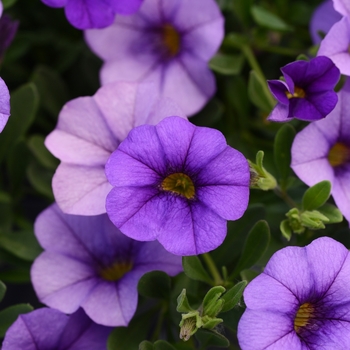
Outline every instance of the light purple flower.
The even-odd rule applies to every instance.
[[[314,44],[319,44],[323,38],[323,36],[320,36],[320,32],[324,34],[327,34],[331,27],[343,17],[337,12],[334,9],[332,0],[326,0],[317,7],[313,13],[312,17],[310,21],[310,33]]]
[[[113,25],[103,30],[92,30],[86,31],[86,39],[92,50],[105,61],[100,73],[102,85],[117,80],[137,81],[154,80],[156,84],[155,93],[174,99],[187,115],[192,115],[202,108],[205,103],[212,97],[215,91],[215,77],[208,67],[208,62],[218,49],[224,36],[224,28],[223,17],[215,0],[145,0],[137,14],[127,17],[117,17]]]
[[[146,123],[155,124],[167,116],[175,115],[185,117],[183,113],[175,103],[168,99],[158,99],[153,92],[154,85],[147,83],[142,84],[120,82],[107,85],[99,89],[93,97],[80,97],[69,102],[65,105],[60,113],[58,123],[55,130],[47,137],[45,143],[47,147],[61,162],[53,178],[52,186],[56,201],[63,211],[70,214],[85,215],[98,215],[106,212],[105,207],[106,197],[112,187],[108,182],[104,171],[104,167],[110,155],[133,127]]]
[[[238,325],[238,339],[242,350],[323,350],[348,349],[350,342],[350,262],[349,251],[342,244],[328,237],[321,237],[305,247],[287,247],[277,252],[272,256],[263,273],[253,280],[246,288],[244,292],[244,299],[247,307]]]
[[[35,234],[40,244],[45,250],[34,262],[31,271],[31,277],[34,288],[41,302],[51,307],[66,313],[73,313],[81,306],[94,322],[107,326],[127,326],[136,311],[138,297],[137,286],[139,279],[147,272],[160,269],[172,276],[182,271],[181,259],[166,252],[158,242],[150,242],[144,243],[134,241],[124,235],[111,223],[106,214],[98,216],[79,216],[63,214],[55,204],[40,214],[35,223]]]
[[[338,12],[344,16],[349,17],[350,17],[350,4],[348,0],[333,0],[334,9]]]
[[[129,15],[137,11],[143,0],[42,0],[43,3],[51,7],[57,8],[64,7],[66,16],[69,22],[75,27],[79,29],[98,28],[103,28],[112,24],[115,16],[114,14]]]
[[[309,186],[311,186],[323,180],[327,180],[331,182],[332,186],[332,194],[336,204],[347,220],[350,221],[350,117],[350,82],[347,82],[338,94],[339,100],[337,105],[327,118],[310,124],[296,135],[291,149],[292,159],[291,166],[297,176]]]
[[[112,328],[102,326],[98,325],[91,321],[81,309],[72,315],[68,316],[55,309],[41,308],[24,315],[20,315],[8,330],[3,343],[2,350],[47,350],[51,349],[60,350],[79,350],[84,349],[103,350],[107,350],[107,340]]]
[[[9,91],[4,81],[0,78],[0,132],[3,130],[7,122],[10,115],[10,96]]]
[[[293,118],[309,121],[313,121],[323,118],[333,110],[337,102],[337,95],[333,90],[340,77],[339,69],[333,63],[329,58],[320,56],[307,61],[302,60],[293,62],[281,68],[285,81],[277,80],[269,80],[268,85],[271,92],[277,100],[277,104],[268,117],[269,121],[283,122],[288,121]]]
[[[2,16],[3,10],[3,5],[1,1],[1,0],[0,1],[0,18]]]
[[[348,17],[343,17],[340,21],[334,24],[320,44],[320,47],[318,51],[318,56],[322,56],[321,55],[329,57],[339,69],[341,73],[345,75],[350,76],[350,55],[349,51],[350,41],[350,21]]]
[[[177,117],[168,117],[155,126],[145,125],[133,129],[109,159],[106,165],[106,174],[109,181],[114,187],[107,197],[106,208],[111,221],[126,235],[134,239],[144,241],[158,240],[169,252],[179,255],[195,255],[207,252],[216,248],[223,242],[227,232],[226,221],[240,219],[248,206],[250,177],[248,162],[241,153],[227,145],[224,137],[218,130],[202,127],[197,127],[185,120]]]

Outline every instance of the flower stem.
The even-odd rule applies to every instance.
[[[273,191],[279,197],[284,200],[285,203],[292,208],[298,208],[297,204],[296,204],[292,198],[290,198],[286,191],[282,190],[279,186],[276,186]]]
[[[202,255],[202,256],[206,264],[214,279],[214,284],[217,285],[221,285],[223,282],[220,274],[213,260],[209,254],[207,253],[203,254]]]

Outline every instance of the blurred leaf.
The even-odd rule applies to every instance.
[[[11,115],[7,124],[0,136],[0,163],[8,153],[9,149],[14,145],[19,138],[25,134],[30,126],[34,121],[39,101],[39,97],[35,85],[31,83],[22,86],[13,93],[11,95]]]
[[[54,170],[56,169],[59,163],[58,159],[57,159],[49,152],[44,143],[45,139],[45,137],[41,135],[32,135],[28,141],[28,146],[29,148],[41,165],[49,169]]]
[[[248,91],[249,97],[252,103],[257,107],[263,111],[263,112],[268,113],[271,111],[271,107],[269,99],[267,95],[266,94],[266,90],[265,86],[267,81],[263,81],[259,75],[253,70],[250,73],[248,87]]]
[[[51,185],[53,175],[54,171],[45,168],[37,162],[33,161],[27,168],[27,175],[28,179],[31,184],[37,191],[45,196],[51,200],[55,199],[54,198]]]
[[[318,208],[322,206],[328,199],[330,195],[331,189],[331,184],[329,181],[325,180],[318,183],[306,190],[302,199],[302,206],[303,210],[313,210]]]
[[[239,19],[245,26],[249,26],[250,25],[252,20],[251,11],[250,12],[254,0],[234,0],[236,1],[232,1],[233,5],[233,8],[236,15]]]
[[[327,217],[330,220],[326,223],[328,224],[339,223],[343,221],[343,216],[339,209],[333,205],[328,203],[325,204],[317,209],[320,213]]]
[[[230,310],[237,305],[237,304],[240,300],[243,294],[243,292],[247,284],[247,281],[241,281],[234,286],[225,293],[225,294],[220,298],[225,300],[225,302],[221,311],[222,312],[226,312]]]
[[[171,286],[171,281],[169,276],[165,272],[161,271],[152,271],[143,275],[139,281],[138,286],[138,290],[140,294],[146,297],[161,299],[168,299],[170,294]]]
[[[220,120],[224,111],[224,106],[222,102],[216,98],[214,97],[207,103],[201,111],[191,118],[191,122],[198,126],[209,126]]]
[[[295,135],[295,129],[289,124],[284,124],[278,131],[275,138],[274,145],[274,156],[275,164],[279,172],[281,179],[280,184],[281,182],[281,188],[285,189],[287,185],[288,179],[290,173],[291,153],[291,148]]]
[[[167,342],[163,340],[159,340],[154,343],[154,350],[176,350],[172,345]]]
[[[4,249],[10,252],[14,255],[22,259],[29,261],[33,261],[42,251],[42,249],[38,243],[32,231],[22,231],[18,232],[5,233],[3,231],[0,235],[0,246]]]
[[[220,334],[214,331],[211,331],[203,329],[198,329],[198,330],[195,334],[195,336],[201,344],[201,348],[206,348],[212,346],[227,348],[230,344],[227,338]]]
[[[31,305],[27,304],[19,304],[7,308],[1,311],[0,314],[0,337],[3,338],[7,330],[13,323],[18,317],[21,314],[25,314],[30,312],[34,309]]]
[[[184,256],[182,259],[183,268],[186,275],[191,278],[191,279],[205,282],[209,284],[213,283],[210,277],[204,268],[198,256]]]
[[[141,343],[140,344],[138,349],[141,350],[154,350],[154,347],[152,343],[148,341],[144,341]]]
[[[288,240],[286,241],[290,241],[290,240],[292,236],[292,229],[290,225],[289,220],[283,220],[280,225],[280,229],[282,233],[282,235]]]
[[[244,269],[249,268],[255,264],[264,254],[269,244],[270,240],[270,232],[269,227],[267,221],[261,220],[256,223],[249,233],[247,238],[243,249],[242,254],[233,272],[230,277],[231,280],[236,276]]]
[[[236,33],[229,33],[225,36],[223,44],[224,46],[225,47],[229,47],[241,49],[241,48],[249,43],[249,42],[248,38],[240,34]]]
[[[0,191],[0,229],[5,230],[10,229],[12,221],[13,216],[12,213],[12,201],[11,197],[8,193]]]
[[[209,65],[212,70],[218,73],[225,75],[236,75],[240,73],[242,69],[244,61],[244,56],[241,54],[235,54],[237,55],[229,54],[218,53],[210,60]]]
[[[6,9],[10,7],[16,3],[18,1],[16,0],[2,0],[3,8]]]
[[[0,302],[1,302],[6,292],[6,285],[2,282],[0,280]]]
[[[262,7],[258,6],[252,6],[251,8],[251,12],[254,19],[256,23],[263,27],[278,31],[290,31],[294,29],[286,23],[280,18],[276,15],[270,12]]]
[[[251,281],[259,275],[259,273],[253,270],[249,269],[245,269],[240,272],[240,277],[241,275],[242,280],[249,282]]]

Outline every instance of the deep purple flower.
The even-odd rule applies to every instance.
[[[179,107],[169,99],[158,99],[153,92],[154,86],[148,83],[141,84],[120,82],[107,85],[99,89],[93,97],[80,97],[69,102],[65,105],[60,113],[58,123],[55,130],[48,136],[45,142],[47,147],[61,162],[53,178],[52,186],[56,201],[63,211],[70,214],[85,215],[98,215],[106,212],[105,207],[106,197],[112,187],[108,182],[104,171],[104,167],[110,155],[133,127],[143,124],[156,124],[165,117],[175,115],[185,117]]]
[[[334,9],[332,0],[326,0],[317,7],[313,13],[312,17],[310,21],[310,32],[312,40],[314,44],[319,44],[323,38],[324,35],[327,34],[331,27],[343,17],[337,12]],[[322,36],[319,34],[323,34]]]
[[[115,16],[114,14],[129,15],[137,11],[143,0],[42,0],[43,3],[51,7],[57,8],[64,7],[66,16],[69,22],[75,27],[79,29],[98,28],[103,28],[112,24]]]
[[[208,62],[218,49],[224,36],[223,17],[215,0],[145,0],[138,13],[128,17],[116,17],[114,24],[103,30],[90,30],[86,32],[86,39],[92,50],[105,61],[100,74],[102,84],[114,81],[149,81],[154,80],[157,86],[154,92],[171,98],[178,103],[187,115],[197,113],[215,92],[215,77],[208,67]]]
[[[174,276],[182,270],[181,259],[165,251],[158,242],[135,242],[124,235],[111,223],[106,214],[98,216],[79,216],[63,214],[55,204],[40,214],[35,223],[35,233],[40,244],[45,250],[35,261],[31,270],[31,277],[34,288],[41,302],[51,307],[66,313],[73,313],[81,306],[94,322],[107,326],[126,326],[134,315],[137,305],[138,296],[137,287],[138,281],[147,271],[160,270]]]
[[[329,180],[332,185],[332,194],[336,204],[347,220],[350,221],[350,117],[350,82],[347,82],[338,94],[339,100],[337,105],[327,118],[316,122],[309,125],[296,135],[291,149],[292,159],[291,167],[299,178],[309,186],[311,186],[323,180]]]
[[[277,100],[277,104],[268,117],[269,121],[283,122],[288,121],[293,118],[309,121],[313,121],[323,118],[333,110],[337,102],[337,95],[333,90],[340,77],[339,69],[333,63],[329,58],[320,56],[307,61],[302,60],[293,62],[281,68],[285,81],[277,80],[269,80],[268,84],[271,92]]]
[[[133,129],[109,159],[106,165],[106,174],[109,181],[114,187],[107,197],[106,208],[111,221],[125,234],[134,239],[144,241],[158,240],[169,252],[179,255],[195,255],[207,252],[219,246],[223,241],[227,233],[226,220],[239,220],[248,206],[250,174],[247,160],[241,153],[227,145],[224,137],[218,130],[202,127],[197,127],[185,120],[177,117],[168,117],[155,126],[145,125]]]
[[[0,78],[0,132],[3,130],[7,122],[10,115],[10,96],[9,91],[4,81]]]
[[[350,21],[348,17],[343,17],[340,21],[334,24],[320,44],[320,47],[318,51],[318,56],[322,55],[330,58],[339,69],[341,73],[345,75],[350,76],[350,55],[349,51],[350,41]]]
[[[47,350],[51,349],[60,350],[79,350],[84,349],[103,350],[107,350],[107,340],[112,328],[102,326],[98,325],[91,321],[81,309],[72,315],[68,316],[55,309],[41,308],[24,315],[20,315],[8,330],[5,336],[3,343],[2,350]]]
[[[247,307],[238,325],[238,338],[242,350],[323,350],[348,349],[350,342],[350,262],[349,251],[342,244],[328,237],[321,237],[305,247],[287,247],[275,253],[271,258],[263,272],[248,285],[244,292],[244,299]]]
[[[5,14],[5,15],[0,18],[0,61],[3,56],[5,52],[12,42],[17,32],[19,24],[19,21],[15,21],[11,19],[11,17]]]

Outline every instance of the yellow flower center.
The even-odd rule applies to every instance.
[[[309,325],[310,321],[313,317],[314,311],[314,307],[309,303],[305,303],[300,306],[299,310],[298,310],[294,320],[294,329],[296,333],[300,332],[300,329],[308,325]]]
[[[350,162],[350,148],[342,143],[338,142],[333,145],[328,154],[328,160],[332,167],[335,167],[346,164],[346,163]]]
[[[166,47],[167,48],[170,55],[171,56],[175,56],[180,50],[181,39],[179,34],[173,26],[169,24],[165,24],[162,29],[163,31],[163,42]]]
[[[306,94],[304,90],[305,89],[300,88],[296,86],[295,85],[294,92],[292,95],[291,93],[287,91],[285,92],[288,99],[295,98],[305,98]]]
[[[132,269],[133,265],[131,262],[116,262],[111,265],[107,267],[102,268],[99,272],[99,275],[105,280],[114,282],[119,280],[120,279],[128,272]]]
[[[183,196],[187,198],[187,199],[191,199],[194,198],[195,192],[195,188],[193,183],[190,177],[187,175],[183,173],[173,173],[165,178],[162,183],[161,187],[163,190],[172,192]]]

